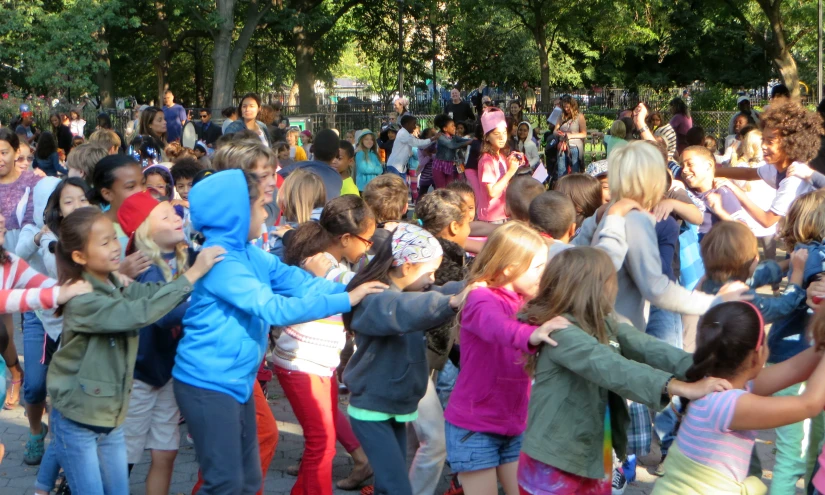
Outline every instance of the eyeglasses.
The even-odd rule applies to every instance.
[[[31,155],[27,157],[19,157],[15,160],[18,162],[29,161],[27,162],[33,163],[34,159],[34,157],[35,156]]]
[[[200,118],[207,118],[210,116],[207,114],[202,114],[201,113]]]
[[[352,236],[360,240],[365,244],[367,249],[369,250],[371,248],[374,243],[373,242],[355,234],[349,234]]]

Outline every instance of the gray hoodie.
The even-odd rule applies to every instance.
[[[411,414],[417,410],[419,402],[426,392],[428,379],[427,346],[423,331],[435,328],[447,322],[457,314],[449,304],[450,297],[464,288],[464,282],[451,282],[442,287],[432,286],[428,292],[403,292],[394,286],[384,292],[367,296],[353,311],[350,330],[354,332],[356,349],[344,372],[343,379],[350,391],[350,404],[362,409],[396,415]]]

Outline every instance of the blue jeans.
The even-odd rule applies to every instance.
[[[582,172],[581,161],[582,163],[582,158],[579,153],[579,149],[574,146],[569,146],[569,158],[567,153],[559,153],[557,162],[558,178],[564,177],[567,173],[568,159],[570,163],[571,173],[578,173]]]
[[[401,172],[395,168],[391,166],[386,166],[386,171],[387,173],[391,173],[397,175],[404,180],[405,183],[407,183],[407,177],[406,173]]]
[[[679,314],[664,310],[651,306],[647,325],[645,331],[648,335],[652,336],[664,342],[680,349],[683,347],[683,330],[681,317]]]
[[[88,495],[120,495],[129,493],[129,486],[125,440],[122,425],[107,434],[97,433],[86,427],[63,416],[57,409],[53,407],[50,418],[51,440],[48,450],[53,451],[57,461],[63,468],[73,493]]]
[[[678,418],[669,404],[665,410],[655,415],[654,424],[655,430],[661,441],[661,451],[662,457],[666,456],[670,447],[675,439],[675,429],[678,423]],[[681,405],[679,397],[674,397],[672,400],[675,407],[681,409]]]
[[[27,312],[23,314],[24,366],[25,373],[23,387],[23,399],[25,403],[35,405],[45,403],[46,395],[46,377],[50,360],[57,347],[57,343],[47,337],[42,323],[34,312]]]
[[[57,460],[56,448],[50,443],[46,448],[39,467],[35,484],[35,489],[50,493],[54,486],[59,475],[60,467]]]

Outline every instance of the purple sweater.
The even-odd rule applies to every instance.
[[[8,184],[0,184],[0,212],[5,218],[5,225],[8,230],[16,230],[22,228],[23,224],[34,223],[33,216],[33,188],[40,179],[40,177],[27,170],[21,174],[15,182]],[[18,204],[22,215],[22,223],[18,215]],[[26,205],[21,205],[23,197],[27,198]],[[15,246],[11,246],[12,250]]]
[[[522,434],[526,428],[531,381],[524,369],[525,359],[523,354],[537,350],[529,346],[529,338],[536,327],[519,322],[514,317],[525,301],[517,294],[503,288],[477,288],[470,293],[461,315],[460,341],[461,345],[461,369],[445,413],[445,419],[455,426],[477,432],[514,436]]]

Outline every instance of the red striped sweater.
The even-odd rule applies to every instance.
[[[56,307],[60,288],[56,286],[56,281],[41,274],[29,266],[26,262],[15,255],[8,253],[9,261],[0,265],[0,314],[23,312],[42,309],[51,309]]]

